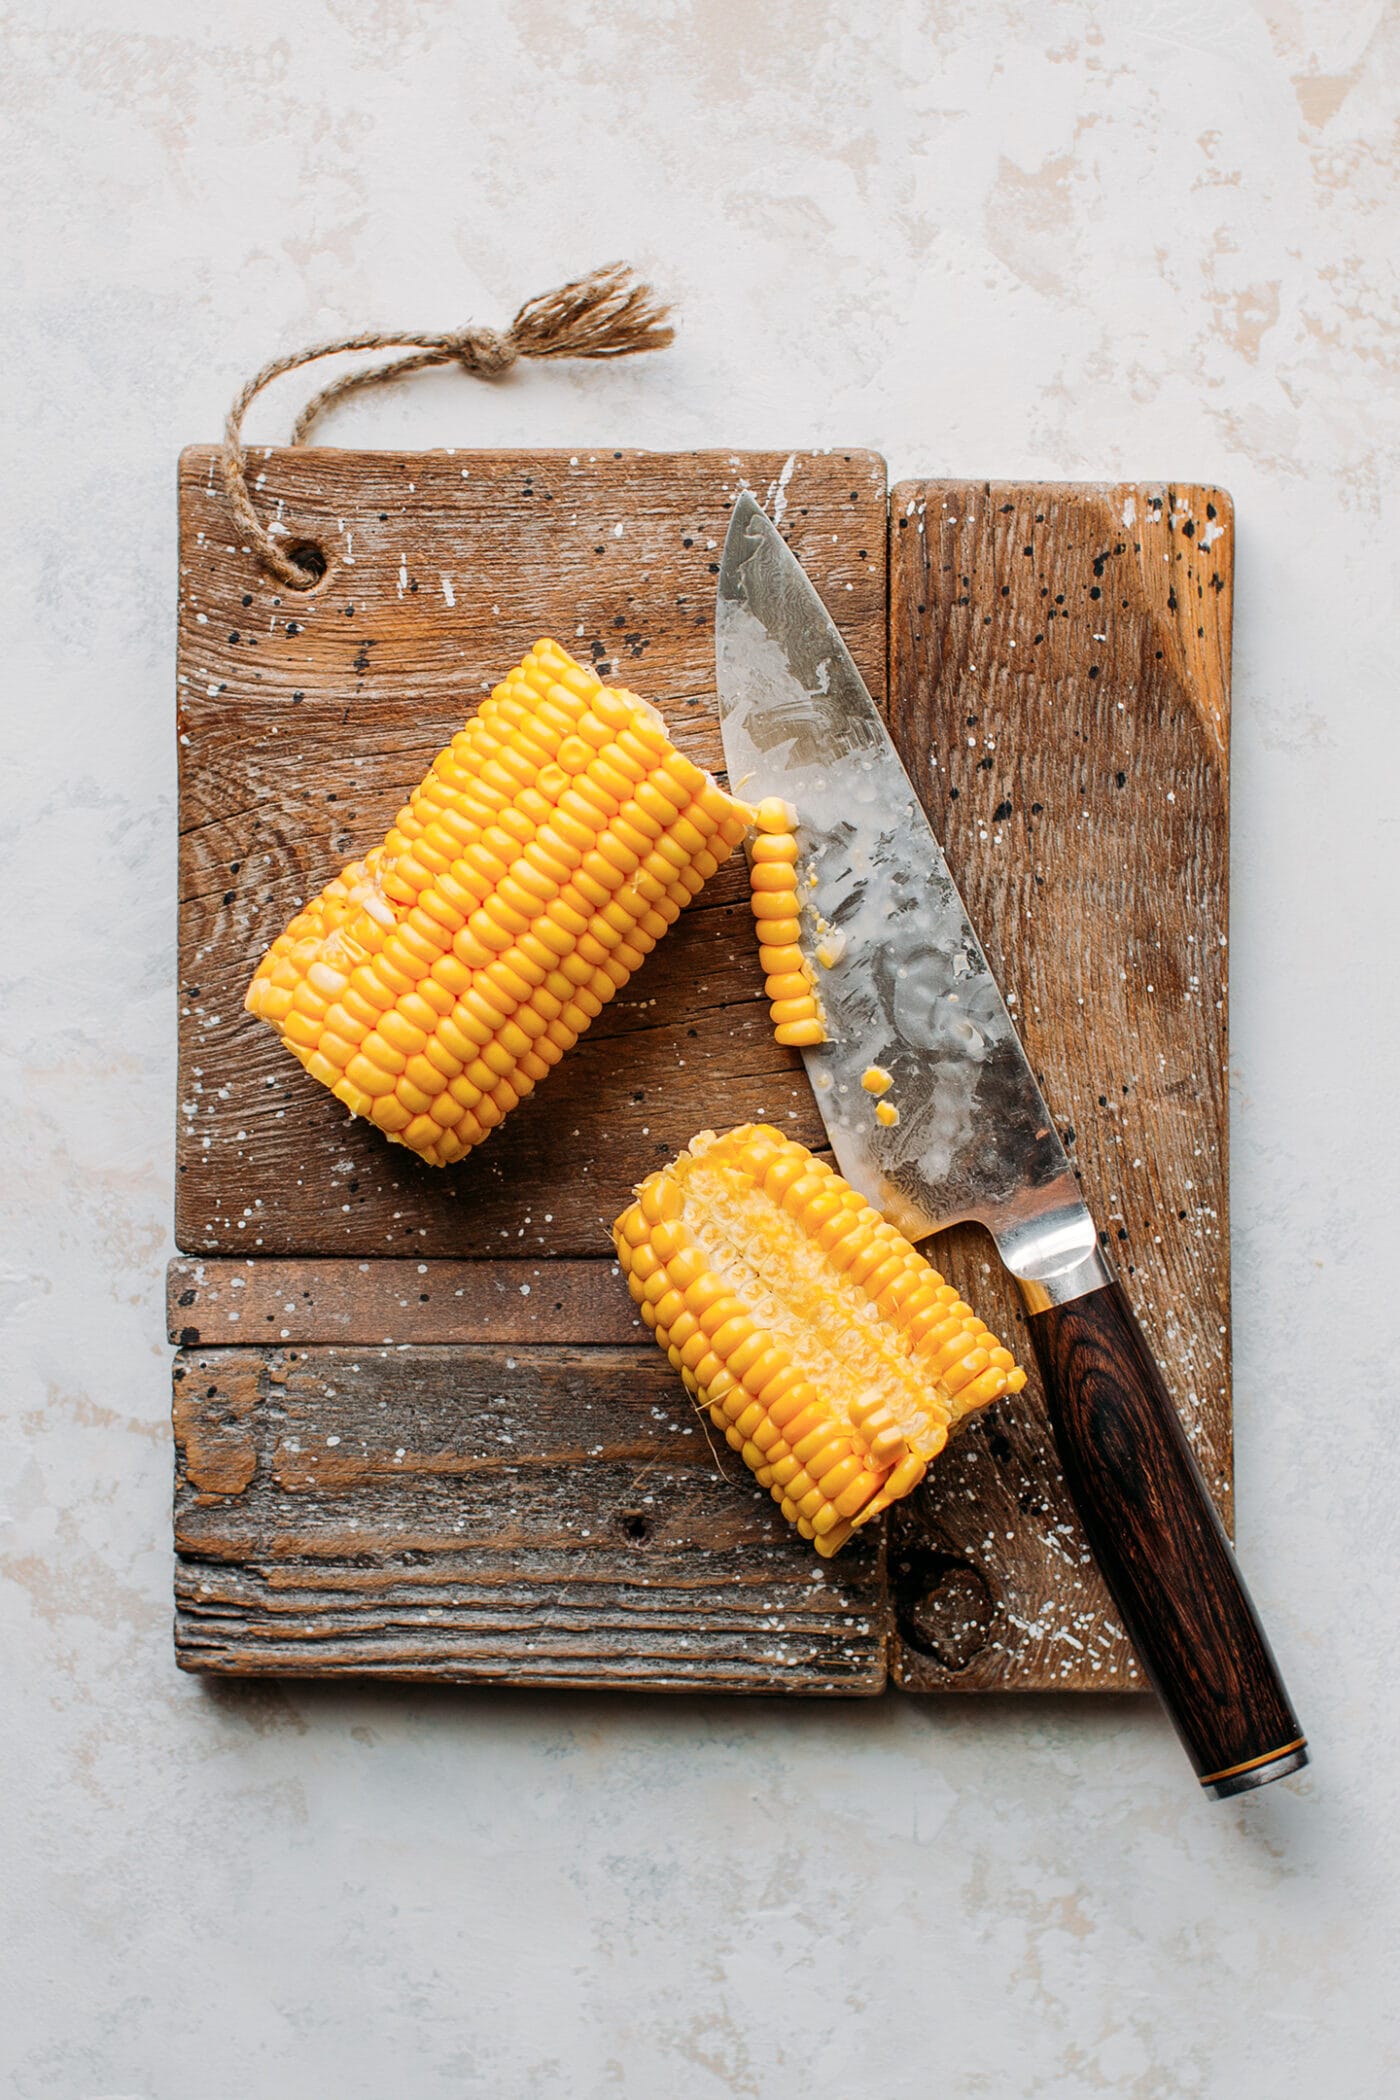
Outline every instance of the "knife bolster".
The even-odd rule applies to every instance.
[[[1079,1201],[996,1230],[995,1236],[1002,1261],[1017,1283],[1029,1314],[1034,1315],[1082,1299],[1113,1281],[1115,1277],[1088,1209]]]

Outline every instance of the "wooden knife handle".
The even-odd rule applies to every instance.
[[[1081,1297],[1036,1313],[1029,1319],[1064,1474],[1094,1554],[1127,1632],[1208,1793],[1218,1799],[1265,1783],[1307,1763],[1305,1740],[1224,1531],[1172,1403],[1119,1282],[1114,1281]]]

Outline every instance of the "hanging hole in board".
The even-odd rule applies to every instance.
[[[306,576],[305,582],[287,587],[308,591],[316,588],[328,576],[329,564],[323,549],[314,541],[301,540],[292,543],[285,550],[288,559],[296,565]]]

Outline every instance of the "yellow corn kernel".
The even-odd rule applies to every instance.
[[[751,908],[762,929],[769,922],[776,921],[784,924],[794,916],[791,889],[779,892],[757,891],[751,896]]]
[[[812,1047],[828,1040],[824,1024],[814,1014],[812,1017],[788,1022],[775,1026],[774,1033],[776,1042],[787,1047]]]
[[[770,1125],[749,1125],[720,1136],[702,1132],[679,1158],[645,1181],[613,1230],[619,1262],[630,1291],[687,1386],[802,1535],[829,1556],[861,1525],[916,1485],[962,1418],[1026,1382],[1012,1358],[911,1245],[832,1169]],[[838,1220],[846,1227],[834,1242],[829,1233]]]
[[[385,840],[329,883],[273,943],[252,979],[245,1002],[342,1101],[436,1165],[463,1157],[540,1081],[630,975],[752,823],[754,815],[673,748],[655,711],[629,691],[606,688],[553,641],[544,640],[495,688],[410,795]]]
[[[793,870],[785,861],[765,861],[754,858],[751,870],[751,889],[754,894],[765,892],[783,892],[790,895],[796,887]],[[339,986],[331,986],[331,997],[338,990]]]

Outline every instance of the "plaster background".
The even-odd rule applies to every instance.
[[[1391,1393],[1395,1156],[1397,245],[1400,17],[1377,0],[846,0],[495,0],[41,1],[4,15],[4,537],[6,756],[0,779],[5,1170],[0,1255],[5,2013],[0,2088],[22,2100],[431,2100],[450,2095],[733,2095],[1377,2097],[1397,2090],[1396,1520]],[[899,473],[1218,478],[1239,508],[1234,774],[1234,1237],[1241,1551],[1314,1743],[1312,1772],[1231,1806],[1205,1806],[1160,1716],[1146,1704],[887,1702],[834,1707],[199,1685],[171,1663],[166,1354],[159,1315],[173,1164],[173,461],[180,442],[216,436],[235,385],[273,350],[365,325],[504,319],[520,298],[613,254],[628,257],[682,303],[675,351],[631,366],[523,371],[494,390],[447,374],[345,409],[326,434],[353,443],[875,444]],[[260,409],[251,436],[281,437],[294,402]]]

